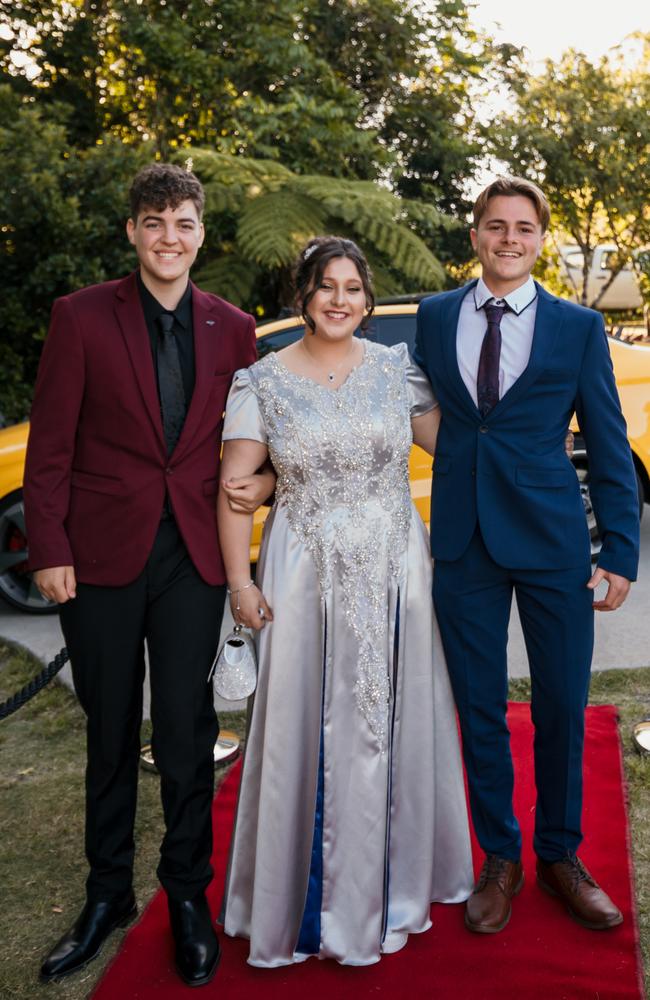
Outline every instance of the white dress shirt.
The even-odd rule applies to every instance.
[[[500,326],[502,340],[499,367],[499,399],[503,396],[524,371],[530,358],[537,307],[537,291],[533,279],[529,276],[526,282],[503,298],[495,297],[481,277],[476,286],[468,292],[461,305],[457,330],[456,346],[458,363],[461,375],[473,401],[477,405],[477,376],[482,342],[487,329],[487,317],[483,307],[490,299],[497,305],[506,302],[509,308],[503,315]]]

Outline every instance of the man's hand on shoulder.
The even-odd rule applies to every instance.
[[[604,598],[593,603],[594,610],[605,611],[613,611],[620,607],[625,600],[629,592],[631,584],[629,579],[598,567],[594,572],[587,585],[588,589],[595,590],[603,580],[607,580],[608,588]]]
[[[269,467],[265,467],[253,475],[242,477],[234,477],[223,483],[223,489],[227,496],[231,510],[237,513],[253,514],[272,495],[276,484],[276,477],[274,471]]]
[[[35,584],[43,597],[60,604],[64,603],[76,596],[76,579],[73,565],[47,568],[35,571],[33,576]]]

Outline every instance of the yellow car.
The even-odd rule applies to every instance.
[[[28,423],[0,430],[0,594],[15,607],[34,613],[45,613],[55,608],[42,599],[25,570],[27,549],[22,508],[21,491]],[[644,502],[650,502],[650,345],[627,344],[616,338],[610,338],[610,345],[634,458],[639,488],[640,511]],[[390,346],[404,341],[413,348],[418,296],[407,300],[378,305],[367,333],[368,338]],[[420,449],[413,447],[410,460],[411,494],[423,520],[428,526],[430,511],[431,458]],[[259,356],[278,350],[302,336],[303,324],[297,316],[261,324],[257,331]],[[588,467],[583,444],[577,432],[574,462],[582,481],[587,515],[592,518],[594,552],[597,547],[595,525],[588,500]],[[256,513],[251,550],[251,562],[257,560],[263,522],[268,510],[264,507]]]
[[[641,518],[644,503],[650,503],[650,336],[643,327],[613,327],[608,339],[621,405],[627,424],[628,439],[630,443],[635,467],[639,500],[639,514]],[[597,556],[600,546],[595,516],[589,497],[589,479],[587,450],[575,417],[570,427],[575,434],[573,460],[580,482],[591,539],[592,557]]]

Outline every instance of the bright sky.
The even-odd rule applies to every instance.
[[[613,47],[619,45],[633,32],[650,31],[650,16],[645,0],[586,0],[544,0],[540,4],[523,0],[473,0],[472,24],[477,28],[483,29],[498,42],[507,42],[526,48],[529,67],[535,73],[544,71],[543,61],[548,58],[557,60],[569,47],[581,51],[592,61],[597,61]],[[496,88],[479,105],[479,113],[487,120],[507,107],[507,93]],[[474,196],[504,168],[487,158],[477,180],[469,184],[469,195]],[[626,62],[636,63],[642,51],[642,43],[627,41],[623,48]]]
[[[583,52],[592,60],[600,57],[611,47],[618,44],[629,34],[636,31],[650,31],[650,11],[644,0],[547,0],[542,3],[527,3],[523,0],[476,0],[472,20],[476,26],[484,28],[499,41],[527,47],[531,62],[537,62],[548,57],[556,59],[568,48],[575,48]],[[500,29],[495,29],[495,23],[500,24]]]

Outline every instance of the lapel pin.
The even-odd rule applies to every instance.
[[[214,320],[206,320],[206,325],[212,326],[216,323],[215,322]]]

